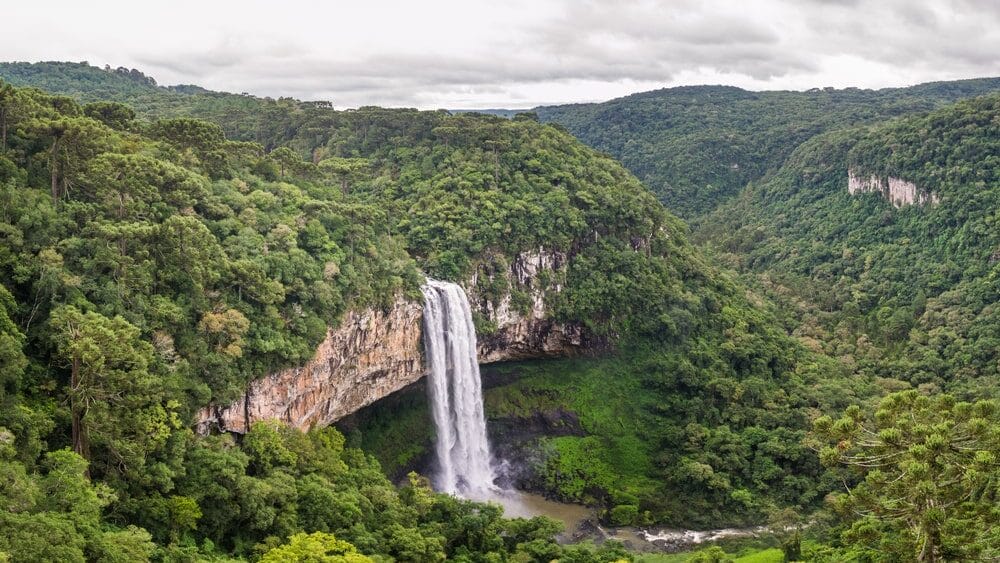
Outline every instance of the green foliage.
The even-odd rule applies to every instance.
[[[750,294],[688,243],[687,228],[615,162],[526,114],[509,121],[491,116],[369,108],[339,112],[324,104],[213,93],[193,87],[161,88],[139,72],[66,64],[3,64],[0,75],[75,95],[76,99],[0,85],[0,367],[3,506],[0,548],[15,560],[35,551],[60,560],[335,557],[416,560],[519,560],[609,561],[627,557],[620,547],[560,547],[549,520],[504,520],[498,508],[435,495],[418,479],[397,491],[375,463],[330,429],[303,434],[270,422],[253,426],[240,445],[227,437],[194,438],[184,423],[208,401],[229,402],[255,377],[311,359],[316,345],[350,307],[387,307],[400,298],[417,298],[422,273],[461,281],[476,273],[479,296],[494,304],[508,295],[514,311],[531,308],[531,290],[501,281],[518,253],[542,249],[566,256],[565,264],[536,283],[562,287],[545,298],[553,320],[582,325],[587,337],[618,349],[616,357],[527,367],[529,376],[486,392],[490,420],[515,426],[545,412],[567,425],[530,444],[533,486],[565,499],[597,503],[614,524],[666,521],[706,525],[758,521],[776,505],[814,508],[844,469],[824,471],[803,443],[808,419],[904,383],[979,395],[997,375],[996,200],[996,97],[978,100],[875,128],[834,132],[792,148],[821,131],[909,112],[996,87],[986,80],[895,91],[752,94],[733,89],[679,89],[612,103],[606,119],[621,123],[598,146],[620,156],[666,200],[692,216],[712,208],[746,182],[760,180],[696,231],[757,290]],[[843,188],[848,167],[914,181],[941,197],[941,205],[892,210],[876,196],[850,198]],[[432,436],[415,407],[394,420],[416,428],[398,433],[387,423],[350,441],[375,449],[394,473],[412,462]],[[835,555],[863,553],[878,536],[897,554],[909,539],[884,520],[861,519],[831,549]],[[977,504],[955,521],[974,532],[985,517]],[[990,552],[978,538],[966,548]],[[58,449],[71,444],[84,458]],[[775,310],[760,295],[779,300]]]
[[[612,524],[618,526],[624,526],[631,525],[636,523],[639,515],[639,508],[635,505],[617,505],[609,512],[609,519]]]
[[[745,278],[784,306],[790,327],[810,345],[838,359],[867,380],[880,382],[889,391],[906,385],[946,390],[965,398],[993,395],[999,373],[997,364],[1000,286],[998,280],[1000,184],[996,155],[1000,153],[1000,132],[996,120],[1000,98],[989,95],[879,127],[831,133],[804,144],[771,181],[748,189],[740,199],[720,210],[699,229],[698,238],[713,244],[722,260],[744,271]],[[847,194],[847,169],[856,169],[858,173],[906,179],[941,202],[895,208],[879,194]]]
[[[38,470],[30,470],[22,463],[13,459],[13,452],[6,441],[13,438],[9,431],[0,427],[0,474],[4,475],[4,484],[0,486],[0,502],[4,508],[0,513],[0,552],[10,553],[10,561],[148,561],[153,553],[154,547],[147,532],[133,526],[119,529],[102,522],[101,511],[115,497],[105,485],[91,483],[85,475],[87,464],[80,456],[67,450],[49,451]]]
[[[320,532],[309,534],[301,533],[291,536],[288,544],[270,550],[260,559],[261,563],[368,563],[372,561],[369,557],[359,554],[354,546],[347,542],[337,540],[333,535]]]
[[[812,407],[811,397],[824,389],[831,367],[783,378],[742,378],[739,374],[724,376],[689,365],[687,375],[677,373],[676,363],[687,353],[682,347],[670,350],[638,348],[621,351],[617,357],[510,364],[486,370],[487,381],[495,379],[509,383],[487,386],[484,395],[486,413],[497,444],[510,459],[523,460],[528,466],[520,485],[566,501],[590,504],[609,509],[604,518],[611,522],[615,505],[635,506],[634,523],[645,525],[654,521],[689,526],[735,525],[759,522],[772,505],[814,507],[838,484],[825,475],[812,451],[802,444]],[[418,388],[362,411],[342,426],[355,443],[384,459],[394,475],[407,466],[406,460],[425,460],[432,444],[425,392]]]
[[[602,103],[539,107],[534,110],[543,122],[559,123],[590,146],[614,156],[654,192],[670,211],[690,220],[709,212],[736,195],[747,183],[755,182],[777,170],[800,144],[821,133],[860,124],[886,120],[893,117],[928,110],[947,103],[1000,90],[1000,81],[994,78],[923,84],[915,87],[874,90],[818,88],[804,92],[752,92],[725,86],[687,86],[640,93]]]
[[[112,102],[103,101],[90,103],[83,105],[83,114],[88,117],[100,121],[112,129],[121,130],[127,130],[132,126],[136,116],[134,110],[127,105],[117,102]]]
[[[996,480],[998,476],[997,460],[1000,455],[1000,411],[996,401],[958,402],[949,395],[925,396],[911,390],[883,398],[871,421],[856,407],[849,408],[840,419],[821,417],[815,421],[816,437],[825,443],[819,454],[825,464],[843,464],[857,471],[862,479],[848,494],[836,494],[831,500],[836,510],[852,523],[843,533],[843,542],[863,552],[894,555],[902,560],[933,561],[943,560],[992,559],[1000,549],[993,531],[998,524]]]
[[[283,100],[275,110],[312,137],[275,137],[284,147],[230,141],[228,126],[244,131],[242,117],[200,121],[202,94],[162,91],[130,74],[110,72],[105,77],[127,91],[174,104],[170,113],[137,106],[138,119],[114,103],[86,105],[33,90],[4,90],[17,115],[0,168],[0,280],[11,296],[3,302],[12,326],[3,326],[6,402],[1,422],[12,430],[24,475],[31,475],[46,445],[70,445],[89,461],[89,476],[108,489],[106,512],[87,515],[114,534],[102,549],[143,549],[152,539],[161,558],[231,555],[259,557],[299,531],[330,533],[368,555],[423,560],[549,557],[592,562],[618,556],[617,548],[563,550],[551,542],[551,523],[504,521],[498,508],[415,492],[396,493],[374,462],[344,445],[336,431],[301,434],[274,424],[255,424],[239,447],[224,438],[195,439],[185,426],[192,412],[211,401],[230,402],[254,377],[311,359],[316,345],[349,307],[387,307],[400,298],[413,298],[424,272],[453,279],[508,265],[517,253],[541,248],[566,254],[570,265],[537,282],[566,288],[549,305],[561,321],[581,322],[608,341],[648,340],[676,346],[677,356],[722,342],[722,326],[761,327],[761,335],[707,356],[705,366],[771,378],[793,362],[776,333],[766,331],[767,319],[754,317],[734,286],[698,260],[679,222],[664,211],[634,178],[608,158],[590,151],[558,129],[532,120],[370,108],[344,113]],[[635,464],[623,488],[608,478],[611,462],[584,476],[592,498],[638,508],[638,491],[656,477],[650,446],[637,436],[624,435],[614,453]],[[484,284],[484,297],[496,301],[509,291],[517,311],[532,305],[527,288]],[[586,458],[578,442],[566,441],[559,464],[582,468]],[[273,101],[220,95],[214,99],[260,109]],[[621,275],[594,279],[586,272],[621,267]],[[410,449],[393,462],[401,466],[418,453]],[[98,549],[83,542],[84,558]],[[653,320],[637,320],[646,311],[655,311]]]
[[[90,460],[90,444],[108,451],[101,457],[110,466],[125,469],[143,467],[143,459],[147,452],[162,446],[171,432],[171,427],[179,424],[169,411],[172,406],[160,404],[157,399],[162,396],[161,383],[148,372],[153,359],[153,346],[139,339],[140,330],[120,317],[109,319],[95,312],[83,313],[74,306],[64,306],[52,311],[49,323],[56,352],[54,358],[70,369],[71,377],[67,391],[74,421],[74,450]]]
[[[28,362],[23,352],[24,341],[25,337],[11,317],[17,307],[13,297],[6,288],[0,285],[0,401],[6,402],[8,393],[15,391],[20,387],[22,376]],[[0,418],[0,424],[5,422]]]

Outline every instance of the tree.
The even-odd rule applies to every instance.
[[[287,147],[280,147],[270,152],[268,156],[276,162],[279,168],[279,178],[284,179],[287,171],[291,172],[295,170],[297,166],[300,166],[304,163],[300,156],[291,149]]]
[[[51,185],[51,196],[55,203],[70,190],[75,174],[84,168],[89,159],[109,148],[114,138],[113,131],[98,121],[84,117],[63,117],[53,118],[34,118],[25,123],[23,128],[30,134],[49,139],[49,162]]]
[[[226,170],[228,158],[225,136],[221,127],[211,122],[189,118],[158,119],[148,130],[151,137],[164,141],[175,149],[186,164],[198,167],[212,177],[221,177]]]
[[[300,533],[291,536],[288,543],[267,552],[259,562],[264,563],[372,563],[372,559],[357,552],[356,548],[352,544],[337,539],[334,535],[321,532],[315,532],[310,534]]]
[[[84,190],[83,199],[98,203],[105,217],[120,220],[158,219],[157,215],[165,215],[172,211],[156,205],[162,202],[174,209],[189,209],[208,194],[205,178],[172,163],[142,155],[129,155],[106,153],[92,159],[81,179]]]
[[[333,157],[321,161],[318,165],[320,171],[330,175],[340,183],[342,193],[347,194],[350,190],[350,186],[355,182],[361,179],[370,169],[371,164],[367,159],[361,158],[345,158]]]
[[[0,81],[0,154],[6,153],[7,145],[8,128],[11,120],[11,116],[14,112],[17,96],[17,91],[9,84]]]
[[[688,560],[691,563],[733,563],[733,559],[729,557],[721,547],[717,546],[714,546],[697,551],[692,558]]]
[[[172,429],[179,426],[179,421],[172,411],[177,406],[164,400],[161,380],[149,371],[154,358],[152,345],[140,338],[140,330],[120,317],[108,318],[95,312],[83,312],[73,306],[61,306],[53,311],[49,320],[57,359],[70,370],[69,396],[72,419],[72,445],[75,452],[90,461],[92,443],[102,448],[110,459],[102,461],[122,472],[142,468],[147,454],[164,444]]]
[[[131,107],[118,102],[100,101],[86,104],[83,108],[84,115],[101,122],[113,129],[124,131],[130,128],[136,117],[135,111]]]
[[[13,297],[5,287],[0,284],[0,402],[4,401],[6,390],[16,387],[28,362],[23,352],[23,348],[25,337],[10,316],[16,311],[16,303]]]
[[[924,396],[913,390],[890,395],[882,400],[872,420],[866,420],[861,407],[851,406],[837,421],[825,416],[815,420],[815,434],[828,444],[820,452],[821,461],[828,466],[845,465],[857,472],[861,479],[857,485],[834,497],[834,504],[838,512],[855,520],[844,536],[845,541],[863,549],[893,553],[898,557],[924,562],[975,559],[987,550],[1000,548],[993,531],[1000,523],[1000,516],[995,509],[998,500],[996,483],[1000,475],[1000,409],[996,401],[958,402],[950,395]]]
[[[167,142],[181,149],[192,149],[201,154],[216,149],[224,143],[225,137],[221,128],[216,124],[194,118],[174,118],[172,119],[161,119],[152,124],[149,131],[150,136]]]

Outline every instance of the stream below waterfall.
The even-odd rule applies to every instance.
[[[424,296],[423,336],[428,372],[428,394],[436,432],[435,449],[436,464],[432,480],[437,490],[473,500],[499,503],[508,517],[528,518],[543,515],[562,522],[566,528],[558,539],[565,543],[592,540],[598,543],[609,540],[619,540],[633,551],[681,551],[709,541],[732,538],[753,537],[766,532],[766,528],[725,529],[705,531],[670,529],[653,530],[633,527],[607,528],[601,526],[593,509],[580,505],[557,502],[538,495],[497,486],[494,457],[488,439],[483,405],[482,384],[477,355],[477,340],[470,306],[464,290],[459,284],[429,279],[422,288]]]
[[[620,541],[630,550],[638,552],[675,552],[694,549],[703,544],[721,540],[759,537],[770,530],[765,526],[741,528],[725,528],[710,530],[695,530],[661,527],[607,527],[600,524],[594,509],[581,505],[550,500],[538,494],[514,490],[498,490],[487,494],[469,496],[472,500],[497,503],[504,507],[505,516],[526,518],[545,516],[564,523],[565,531],[557,538],[562,544],[591,540],[598,544],[610,540]]]

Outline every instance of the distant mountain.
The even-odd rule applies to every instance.
[[[931,83],[905,88],[874,90],[825,88],[799,92],[788,91],[752,92],[729,86],[687,86],[640,93],[602,103],[537,107],[533,110],[543,122],[557,122],[592,147],[616,157],[649,187],[670,210],[687,220],[708,212],[739,192],[749,182],[756,181],[777,170],[798,145],[819,133],[854,125],[875,122],[903,115],[930,110],[950,102],[1000,90],[1000,78],[979,79]]]
[[[533,110],[529,109],[469,109],[449,110],[452,114],[475,113],[498,116],[510,119],[521,113],[531,112]]]
[[[258,142],[268,149],[287,144],[306,156],[315,156],[312,151],[326,144],[331,130],[330,120],[332,104],[324,101],[302,101],[290,98],[271,98],[211,91],[195,85],[159,86],[154,79],[135,69],[119,68],[99,68],[85,63],[52,62],[32,63],[0,63],[0,79],[15,86],[35,87],[51,93],[71,96],[81,102],[112,100],[126,103],[144,118],[176,117],[195,117],[217,123],[229,139]]]

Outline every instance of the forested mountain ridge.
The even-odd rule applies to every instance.
[[[737,198],[702,220],[696,236],[736,268],[747,273],[796,310],[792,315],[799,334],[868,376],[951,391],[968,398],[994,395],[998,376],[1000,269],[1000,94],[960,102],[923,115],[896,120],[885,124],[824,134],[800,146],[770,181],[750,186]],[[883,193],[848,193],[848,173],[906,180],[935,199],[895,208]]]
[[[872,385],[884,399],[849,408],[837,421],[823,416],[815,421],[814,444],[825,464],[852,467],[856,481],[848,494],[830,495],[830,506],[844,518],[832,539],[843,549],[830,559],[883,557],[901,561],[997,559],[998,491],[995,485],[1000,438],[997,395],[1000,355],[1000,95],[994,94],[955,103],[925,114],[820,135],[800,146],[770,179],[751,186],[702,220],[695,236],[722,261],[743,273],[743,278],[782,305],[789,328],[803,341],[837,359],[851,371],[852,386]],[[858,177],[878,187],[874,192],[859,189]],[[908,197],[890,197],[893,184]]]
[[[32,63],[0,62],[0,78],[15,86],[37,87],[47,92],[66,95],[84,103],[98,101],[117,101],[127,103],[139,116],[147,118],[193,117],[216,123],[228,139],[260,143],[267,152],[279,146],[289,146],[308,159],[317,162],[325,156],[326,145],[336,128],[332,103],[325,101],[302,101],[286,97],[276,99],[212,91],[194,85],[158,86],[155,80],[136,69],[95,67],[86,63],[52,62]],[[384,141],[376,137],[368,148]]]
[[[818,88],[804,92],[784,91],[753,92],[726,86],[685,86],[640,93],[601,103],[535,107],[541,121],[558,123],[589,145],[618,159],[659,197],[669,210],[688,220],[699,217],[735,195],[749,182],[756,181],[777,170],[798,145],[822,132],[928,110],[950,102],[1000,90],[1000,78],[977,79],[929,83],[911,87],[875,90]]]
[[[316,130],[304,160],[293,150],[228,139],[219,125],[186,117],[142,119],[128,105],[106,101],[89,102],[3,84],[0,95],[3,136],[0,160],[0,273],[2,388],[0,464],[15,480],[2,493],[0,552],[67,561],[258,557],[299,532],[333,533],[371,557],[430,560],[461,555],[477,560],[512,555],[586,561],[621,557],[620,552],[556,547],[551,521],[501,521],[498,511],[431,494],[421,480],[397,493],[369,456],[345,446],[332,428],[307,434],[265,423],[252,427],[239,445],[227,437],[196,438],[189,429],[194,409],[237,394],[250,379],[309,358],[322,335],[349,307],[387,306],[401,294],[414,298],[424,272],[451,279],[467,275],[478,262],[543,244],[572,254],[552,313],[615,339],[625,357],[618,379],[648,390],[639,397],[624,397],[624,406],[640,415],[627,437],[640,462],[626,482],[591,472],[576,454],[581,447],[613,463],[620,445],[595,426],[586,440],[549,453],[559,477],[550,487],[566,496],[620,509],[618,523],[690,518],[696,509],[662,499],[665,491],[684,487],[682,498],[740,509],[739,519],[758,517],[773,502],[815,505],[824,488],[804,476],[819,473],[818,463],[799,441],[811,412],[819,405],[804,391],[835,368],[792,342],[738,284],[708,264],[687,240],[686,226],[667,212],[626,170],[557,129],[531,120],[370,108],[345,113],[317,107],[307,120]],[[691,448],[659,457],[659,448],[690,435]],[[297,101],[281,106],[281,125],[298,119]],[[743,442],[741,455],[723,462],[721,454],[734,439]],[[257,108],[272,102],[232,95],[229,100]],[[558,400],[571,400],[573,387],[547,393]],[[240,117],[227,125],[238,132],[253,129]],[[712,447],[694,444],[718,432]],[[139,89],[160,92],[138,76]],[[744,467],[748,458],[759,459],[758,470]],[[180,101],[200,96],[166,92]],[[301,131],[279,138],[301,141]],[[773,443],[796,436],[780,449]]]

